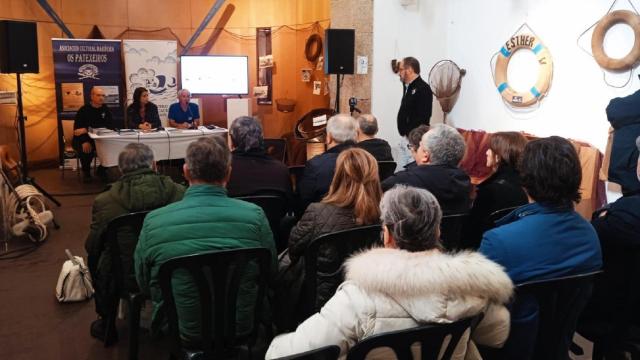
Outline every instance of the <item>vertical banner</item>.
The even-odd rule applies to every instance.
[[[122,99],[122,75],[121,44],[120,40],[66,39],[52,39],[56,98],[58,122],[59,157],[62,166],[64,152],[62,120],[73,120],[78,109],[90,101],[90,91],[93,86],[99,86],[105,90],[105,104],[110,108],[116,127],[124,127],[124,111]]]
[[[257,104],[262,105],[272,104],[272,79],[273,61],[271,37],[271,28],[268,27],[256,28],[256,47],[258,58],[258,86],[254,90],[254,94],[257,98]]]
[[[149,91],[149,100],[157,105],[160,118],[164,127],[167,126],[168,107],[177,100],[177,42],[164,40],[123,40],[126,86],[127,104],[131,104],[133,100],[133,94],[136,88],[143,87]]]

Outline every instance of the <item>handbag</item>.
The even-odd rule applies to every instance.
[[[60,272],[56,287],[56,297],[59,302],[70,302],[83,301],[91,298],[95,292],[92,283],[91,276],[88,269],[85,265],[82,257],[72,255],[70,251],[66,248],[65,252],[69,260],[65,261]]]

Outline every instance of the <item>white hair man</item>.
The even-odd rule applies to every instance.
[[[372,154],[377,161],[393,161],[390,144],[383,139],[380,139],[375,137],[378,132],[378,123],[376,118],[371,114],[363,114],[357,118],[358,124],[358,147],[362,148]]]
[[[177,92],[179,102],[172,104],[169,108],[168,114],[169,126],[182,129],[197,128],[200,124],[201,126],[199,109],[198,105],[190,102],[191,95],[188,89],[182,89]]]
[[[438,124],[431,127],[429,131],[424,134],[420,143],[420,150],[424,154],[425,164],[412,167],[404,171],[399,172],[388,178],[382,182],[382,187],[385,191],[397,184],[404,184],[428,190],[436,196],[444,213],[449,214],[462,213],[469,210],[471,185],[469,176],[457,166],[465,154],[465,141],[455,128],[444,124]]]
[[[357,131],[358,125],[356,120],[348,114],[338,114],[330,118],[327,123],[326,131],[327,133],[326,138],[327,152],[316,156],[307,162],[302,180],[299,185],[299,191],[302,202],[303,208],[306,208],[310,203],[320,201],[327,192],[331,183],[335,170],[336,161],[340,152],[354,145],[357,140]]]

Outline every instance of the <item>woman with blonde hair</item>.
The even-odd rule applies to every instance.
[[[335,173],[327,195],[319,202],[310,204],[299,221],[291,231],[289,239],[287,252],[280,257],[279,273],[281,292],[276,296],[281,297],[290,305],[285,306],[290,314],[292,303],[297,302],[298,290],[304,276],[304,266],[302,258],[307,248],[314,239],[324,234],[366,225],[376,224],[380,222],[380,213],[379,204],[382,196],[382,192],[378,174],[378,167],[375,158],[365,150],[358,148],[351,148],[341,152],[337,159]],[[317,284],[318,290],[317,294],[319,302],[323,303],[333,295],[333,291],[339,283],[327,283],[335,280],[325,280]],[[320,250],[318,264],[333,264],[336,260],[336,255],[328,250]]]

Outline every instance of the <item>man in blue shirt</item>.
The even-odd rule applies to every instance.
[[[182,89],[178,91],[178,102],[173,104],[169,107],[168,118],[170,126],[181,129],[197,128],[200,124],[200,117],[198,105],[190,102],[191,95],[188,89]]]

